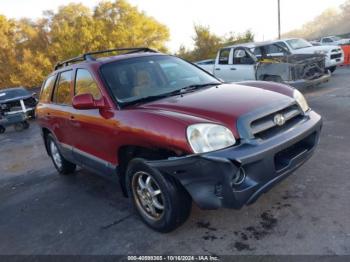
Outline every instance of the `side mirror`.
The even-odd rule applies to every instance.
[[[77,95],[73,97],[73,101],[72,102],[73,108],[80,110],[97,109],[103,108],[104,106],[104,100],[102,99],[98,101],[95,100],[91,94],[80,94],[82,95]]]

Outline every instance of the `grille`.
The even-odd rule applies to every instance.
[[[298,105],[295,104],[288,107],[253,121],[250,126],[253,134],[255,138],[266,139],[270,138],[292,127],[302,120],[304,116],[301,110]],[[284,115],[285,122],[282,126],[278,126],[274,121],[274,117],[278,114]]]
[[[331,59],[334,59],[339,58],[343,55],[340,53],[339,54],[335,54],[331,55]]]

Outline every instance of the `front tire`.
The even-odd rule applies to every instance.
[[[333,66],[327,69],[332,73],[334,73],[335,69],[336,71],[336,66]]]
[[[134,207],[144,223],[156,231],[164,233],[174,230],[186,221],[190,214],[192,203],[191,198],[184,188],[173,178],[162,175],[158,170],[152,168],[145,163],[143,159],[135,159],[129,162],[126,175],[126,179],[128,194],[131,198]]]
[[[59,148],[56,141],[52,135],[48,134],[46,141],[48,150],[49,150],[50,156],[52,160],[55,167],[60,174],[64,175],[73,174],[77,166],[64,158],[59,150]]]

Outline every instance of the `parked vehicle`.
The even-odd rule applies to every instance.
[[[108,178],[118,178],[125,195],[130,197],[137,212],[147,225],[160,232],[168,232],[180,226],[190,215],[192,200],[202,209],[239,208],[246,204],[252,204],[260,195],[285,178],[309,159],[317,146],[322,123],[321,117],[310,109],[303,95],[297,90],[279,83],[253,81],[236,84],[225,84],[200,68],[179,58],[159,53],[147,48],[131,48],[93,52],[59,63],[43,84],[36,113],[48,154],[60,174],[72,174],[78,164]],[[127,52],[116,56],[95,58],[95,54],[109,53],[113,51]]]
[[[347,39],[338,37],[336,36],[328,36],[320,39],[320,41],[319,41],[321,45],[343,45],[350,44],[350,40],[348,37]]]
[[[325,56],[325,68],[333,73],[336,69],[336,67],[342,65],[344,61],[344,54],[341,48],[337,46],[327,45],[318,46],[314,46],[306,40],[298,38],[292,38],[290,39],[284,39],[272,41],[272,43],[275,43],[287,50],[292,54],[321,54]],[[275,55],[281,55],[278,53],[272,53]]]
[[[31,92],[26,89],[22,87],[15,87],[17,88],[0,89],[0,103],[2,107],[3,112],[7,115],[16,114],[23,114],[33,119],[35,115],[35,107],[38,101],[35,97],[36,94]]]
[[[197,65],[219,78],[227,82],[233,82],[251,80],[259,80],[279,82],[287,84],[296,87],[304,87],[311,86],[326,82],[330,79],[330,74],[325,71],[325,60],[324,55],[316,54],[309,55],[305,54],[293,55],[286,49],[272,42],[265,42],[263,43],[253,43],[236,45],[223,48],[219,50],[214,64],[209,63],[207,60],[196,62]]]
[[[28,129],[30,125],[28,121],[27,122],[27,117],[24,113],[20,112],[15,114],[8,114],[4,113],[2,109],[0,104],[0,134],[4,133],[5,132],[7,127],[10,126],[14,126],[14,127],[16,131],[20,131],[26,129]]]

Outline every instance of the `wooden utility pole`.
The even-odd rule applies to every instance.
[[[276,0],[278,1],[278,39],[282,38],[281,37],[281,30],[280,15],[280,0]]]

